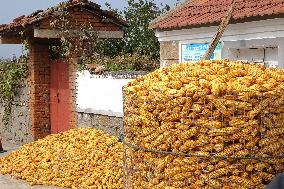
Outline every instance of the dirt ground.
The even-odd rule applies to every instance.
[[[1,175],[0,173],[0,188],[3,189],[62,189],[62,188],[51,186],[31,186],[27,183],[24,181],[15,179],[8,175]],[[11,143],[12,142],[4,141],[3,142],[3,148],[8,151],[7,152],[3,154],[0,154],[0,157],[6,156],[7,155],[20,147],[20,145]]]

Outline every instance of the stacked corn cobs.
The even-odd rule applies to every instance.
[[[116,138],[94,129],[76,129],[56,135],[49,136],[43,139],[24,146],[20,149],[3,158],[0,159],[0,173],[5,174],[10,174],[20,179],[26,180],[33,185],[51,185],[72,188],[95,188],[93,189],[101,188],[118,189],[123,187],[122,154],[122,144],[117,142]]]
[[[173,189],[222,188],[229,189],[264,188],[273,178],[276,174],[284,171],[284,158],[280,158],[284,153],[284,71],[279,69],[271,69],[256,65],[243,64],[238,62],[224,61],[202,61],[196,64],[190,63],[180,64],[156,71],[130,83],[124,88],[125,102],[125,130],[127,143],[143,148],[170,152],[201,155],[205,157],[187,157],[180,155],[169,155],[158,152],[146,152],[128,147],[126,151],[127,184],[130,188]]]

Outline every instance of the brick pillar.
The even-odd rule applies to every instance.
[[[30,94],[30,100],[29,104],[30,108],[30,122],[33,136],[34,140],[42,138],[50,134],[50,75],[50,66],[48,45],[37,44],[35,41],[30,44],[30,66],[29,64],[30,72],[29,80]]]
[[[164,41],[160,42],[160,51],[161,67],[164,67],[169,66],[175,63],[179,63],[179,42],[173,41],[169,41],[163,42]]]
[[[69,63],[69,79],[70,97],[70,107],[71,111],[70,120],[70,127],[73,128],[77,128],[77,110],[76,112],[77,105],[76,101],[77,89],[77,85],[76,81],[77,75],[77,63],[78,59],[76,58],[72,58]]]

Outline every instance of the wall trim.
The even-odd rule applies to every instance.
[[[106,116],[115,117],[121,118],[123,117],[123,113],[110,111],[100,110],[90,109],[92,108],[85,109],[77,108],[77,113],[93,114]]]
[[[229,25],[220,41],[228,41],[249,40],[254,39],[269,38],[284,37],[284,18],[277,18],[275,19],[270,19],[243,23],[231,24]],[[199,43],[210,42],[212,38],[216,33],[218,26],[212,26],[210,27],[203,27],[190,29],[186,29],[169,31],[156,32],[156,36],[158,37],[159,41],[185,41],[189,40],[194,43]]]

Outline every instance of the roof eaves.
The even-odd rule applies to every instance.
[[[128,25],[126,21],[118,17],[116,17],[112,11],[105,10],[99,9],[100,11],[99,13],[91,9],[86,8],[82,8],[85,10],[91,12],[91,13],[96,15],[102,17],[103,21],[108,22],[109,22],[118,26],[123,27],[127,27]]]
[[[149,27],[149,29],[156,29],[156,25],[155,27],[156,23],[157,23],[161,21],[172,14],[173,13],[178,11],[183,8],[190,3],[193,3],[191,2],[195,0],[185,0],[184,2],[179,4],[175,7],[174,7],[168,11],[161,15],[157,17],[157,18],[150,22]]]
[[[229,24],[236,24],[250,22],[264,20],[280,18],[284,18],[284,12],[280,14],[273,14],[261,16],[254,16],[242,18],[234,19],[231,20]],[[162,31],[169,31],[185,29],[189,29],[205,27],[218,26],[220,26],[219,25],[221,21],[216,21],[212,22],[203,24],[197,24],[185,26],[175,26],[163,28],[158,28]]]
[[[42,10],[38,10],[31,14],[27,16],[21,16],[14,19],[12,23],[0,25],[0,33],[2,33],[9,32],[13,30],[17,30],[33,24],[46,18],[47,18],[56,12],[60,9],[60,3],[59,5],[49,8],[48,9],[44,11]],[[94,10],[99,10],[102,15],[109,19],[113,23],[123,27],[127,26],[127,22],[125,20],[112,16],[101,9],[101,6],[93,2],[91,2],[87,0],[70,0],[66,2],[67,4],[67,8],[70,8],[78,6],[87,7],[93,11],[94,12],[96,11]]]

